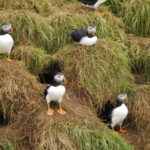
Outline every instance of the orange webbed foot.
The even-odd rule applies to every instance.
[[[52,109],[48,109],[47,114],[47,115],[51,115],[52,116],[54,112],[54,110]]]
[[[65,115],[66,113],[67,112],[62,109],[58,109],[58,111],[57,112],[62,115]]]
[[[12,59],[8,58],[5,60],[10,62],[13,61]]]
[[[118,131],[121,133],[126,133],[128,131],[121,129]]]

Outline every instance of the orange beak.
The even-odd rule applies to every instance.
[[[68,81],[64,78],[64,84],[66,85]]]
[[[128,103],[128,98],[126,98],[124,102],[124,103]]]

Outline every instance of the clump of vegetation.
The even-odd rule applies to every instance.
[[[2,23],[7,22],[11,22],[14,30],[13,37],[14,35],[15,44],[30,45],[35,45],[38,47],[40,47],[46,50],[50,53],[51,49],[52,41],[53,29],[48,24],[44,18],[34,13],[33,13],[26,11],[15,11],[14,9],[13,13],[10,9],[10,11],[1,11],[0,14],[0,22]]]
[[[57,53],[56,56],[63,64],[64,62],[64,69],[65,73],[70,80],[74,82],[75,80],[77,85],[79,88],[83,88],[88,92],[91,96],[102,104],[104,102],[99,98],[103,95],[107,95],[107,98],[113,94],[113,93],[118,92],[118,90],[124,81],[126,79],[131,75],[128,71],[128,58],[126,54],[123,49],[124,47],[123,45],[108,39],[104,39],[106,40],[99,40],[97,44],[95,46],[89,47],[82,46],[78,45],[69,45],[62,50]]]
[[[12,62],[11,64],[4,61],[0,64],[1,77],[0,86],[0,94],[1,92],[0,99],[0,110],[3,115],[3,118],[8,122],[12,121],[13,118],[15,113],[19,113],[20,110],[28,103],[27,100],[30,100],[32,97],[31,93],[35,88],[38,89],[38,88],[36,85],[36,79],[26,71],[25,66],[20,62]],[[21,104],[23,105],[20,105]]]
[[[130,82],[126,81],[125,80],[121,86],[120,91],[120,92],[124,92],[125,93],[129,96],[131,96],[135,94],[135,92],[134,85]]]
[[[132,99],[131,98],[131,103],[130,108],[131,106],[130,113],[133,120],[134,126],[134,127],[140,135],[139,140],[144,142],[145,144],[145,150],[149,145],[149,141],[150,137],[149,133],[150,129],[150,113],[148,113],[150,109],[150,98],[149,100],[150,95],[149,90],[150,90],[150,86],[148,85],[139,85],[135,87],[136,93]]]
[[[70,37],[66,34],[70,31],[75,30],[73,29],[87,28],[89,24],[90,25],[92,24],[95,25],[97,28],[97,36],[100,38],[110,38],[117,41],[123,42],[124,40],[124,33],[122,29],[121,28],[123,25],[120,19],[119,19],[114,16],[109,12],[108,12],[106,8],[105,16],[103,17],[101,17],[93,13],[93,11],[89,11],[79,7],[77,8],[78,10],[79,11],[75,10],[74,6],[71,6],[68,11],[66,9],[66,13],[62,12],[57,13],[48,19],[49,22],[55,31],[55,34],[53,35],[54,39],[52,51],[53,50],[55,53],[57,49],[61,48],[65,45],[69,43],[70,43]],[[73,13],[74,11],[74,15],[70,15],[70,13]]]
[[[52,10],[50,6],[49,0],[24,0],[17,1],[13,0],[0,0],[0,8],[1,8],[0,10],[12,9],[15,10],[28,10],[41,14],[45,16],[50,15],[48,14],[52,13]]]
[[[148,82],[150,78],[150,49],[149,44],[150,40],[145,38],[141,38],[130,36],[129,36],[126,44],[128,48],[128,54],[130,58],[130,64],[132,72],[137,74],[137,73],[141,74],[145,74]]]
[[[110,9],[111,9],[113,13],[117,14],[121,14],[124,2],[126,1],[124,0],[107,0],[106,3],[109,7],[110,5]]]
[[[8,139],[2,138],[0,140],[0,149],[3,150],[15,150],[14,146],[9,142],[11,141],[6,140]]]
[[[13,50],[12,55],[13,59],[21,60],[21,61],[25,62],[26,66],[30,71],[32,73],[35,75],[38,75],[42,71],[45,66],[47,66],[50,61],[52,56],[47,55],[45,51],[42,49],[37,48],[32,46],[20,46],[16,47],[14,51]]]
[[[128,27],[130,33],[133,33],[140,36],[144,36],[149,37],[150,35],[150,18],[149,20],[150,16],[150,1],[148,0],[140,1],[142,0],[127,0],[125,4],[124,19],[123,17],[124,21],[124,22]]]
[[[96,150],[100,149],[111,150],[115,149],[116,150],[121,150],[119,149],[126,150],[131,150],[131,147],[128,145],[124,143],[123,139],[119,136],[114,134],[110,131],[104,127],[102,128],[105,130],[101,131],[99,127],[99,129],[92,130],[85,127],[80,127],[76,125],[68,124],[64,125],[59,127],[61,127],[60,131],[64,132],[77,144],[79,149],[86,150]]]

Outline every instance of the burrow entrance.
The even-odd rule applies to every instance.
[[[110,121],[111,123],[110,113],[111,113],[113,108],[116,106],[116,102],[112,102],[111,100],[107,100],[107,102],[101,107],[103,108],[98,108],[97,115],[99,119],[101,119],[102,122],[106,124],[107,127],[111,129],[109,125]],[[123,127],[130,123],[131,121],[132,123],[131,118],[128,117],[128,119],[126,118],[123,123]],[[121,128],[120,127],[116,125],[114,129],[117,131]]]
[[[44,83],[51,84],[53,83],[54,79],[54,75],[58,72],[62,72],[62,74],[64,69],[63,66],[60,62],[54,62],[50,63],[46,68],[45,67],[41,74],[39,74],[39,81],[44,84]]]
[[[0,110],[0,126],[5,126],[9,124],[10,120],[10,118],[9,117],[4,115],[3,111]]]
[[[62,64],[59,62],[56,61],[51,63],[45,68],[44,69],[40,75],[39,73],[39,79],[40,83],[45,84],[53,84],[54,80],[54,75],[59,72],[62,72],[63,73],[64,68]],[[55,109],[57,108],[58,110],[58,103],[53,101],[51,102],[51,106],[54,110]]]

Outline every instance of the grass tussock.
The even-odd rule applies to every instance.
[[[96,100],[100,102],[101,104],[103,103],[102,99],[99,98],[105,95],[108,99],[113,94],[118,91],[125,79],[130,76],[129,72],[128,71],[128,59],[126,54],[123,50],[123,45],[108,39],[104,39],[106,40],[99,40],[97,44],[95,46],[89,47],[82,46],[78,45],[70,45],[66,47],[55,55],[64,65],[64,71],[66,75],[70,80],[71,81],[76,81],[77,87],[82,91],[81,89],[83,89]]]
[[[105,8],[105,16],[103,17],[101,17],[93,12],[93,10],[87,10],[82,7],[78,6],[80,5],[75,6],[75,4],[72,5],[68,5],[71,7],[65,9],[65,13],[58,10],[58,13],[57,13],[48,19],[49,23],[53,28],[55,32],[54,37],[53,47],[52,49],[55,53],[56,49],[58,49],[69,43],[70,43],[70,37],[66,34],[70,31],[75,30],[73,29],[87,28],[87,26],[92,24],[97,26],[97,36],[100,38],[110,38],[117,41],[123,42],[124,40],[124,33],[122,29],[123,25],[120,19],[119,19],[114,16]]]
[[[14,146],[10,143],[10,141],[5,138],[0,138],[0,149],[3,150],[15,150]]]
[[[104,127],[102,132],[100,128],[94,130],[86,128],[85,126],[83,127],[78,126],[78,125],[67,124],[64,126],[65,125],[59,127],[59,130],[61,130],[61,132],[65,132],[78,146],[78,149],[85,150],[96,150],[100,149],[111,150],[115,149],[116,150],[121,150],[119,149],[126,150],[131,150],[131,148],[129,145],[125,144],[123,140],[120,136],[116,135],[115,135],[110,131]]]
[[[30,93],[34,92],[32,91],[39,88],[36,85],[36,79],[27,72],[24,65],[22,63],[18,62],[13,62],[10,64],[9,62],[1,61],[0,66],[1,75],[0,86],[0,94],[1,92],[0,99],[0,109],[2,113],[7,120],[12,121],[14,118],[14,114],[19,113],[19,111],[29,102],[27,101],[32,99],[32,94]]]
[[[65,8],[66,12],[65,14],[63,11],[59,10],[49,17],[45,18],[41,16],[31,12],[23,10],[14,10],[13,12],[10,10],[5,11],[1,11],[0,16],[0,20],[1,24],[4,22],[11,22],[14,29],[13,38],[14,36],[15,44],[24,45],[34,45],[37,47],[45,49],[48,53],[55,53],[60,48],[69,43],[70,43],[70,38],[67,34],[67,32],[71,31],[74,29],[85,28],[89,25],[93,24],[97,26],[97,34],[99,38],[110,38],[117,41],[122,42],[124,41],[124,31],[122,30],[123,26],[122,22],[117,18],[110,13],[106,8],[105,11],[105,16],[103,17],[98,16],[100,15],[94,14],[93,16],[93,11],[86,10],[82,9],[84,8],[78,7],[79,12],[75,9],[74,4],[70,4],[71,8]],[[86,13],[89,11],[90,15]],[[93,17],[90,16],[92,15]]]
[[[129,36],[126,44],[128,48],[128,54],[130,58],[131,62],[130,64],[132,72],[138,74],[136,73],[143,74],[146,76],[148,82],[150,78],[150,43],[149,45],[150,40],[147,38],[141,38],[137,37]]]
[[[46,52],[42,49],[37,48],[32,46],[19,46],[14,49],[16,50],[13,50],[12,55],[13,59],[17,60],[21,60],[21,61],[25,62],[26,67],[30,70],[30,72],[34,74],[34,75],[38,75],[48,64],[52,58],[51,58],[52,56],[46,54]]]
[[[150,1],[148,0],[140,1],[142,0],[127,0],[125,4],[124,18],[122,19],[124,19],[124,23],[128,26],[130,34],[131,33],[133,33],[139,36],[143,36],[148,37],[150,36],[150,18],[149,20],[150,16]]]
[[[150,140],[150,134],[149,136],[150,128],[150,113],[148,113],[150,109],[150,101],[149,99],[150,95],[149,90],[150,92],[150,87],[149,85],[145,86],[143,85],[139,86],[139,85],[135,87],[136,93],[132,98],[131,102],[132,101],[130,110],[131,116],[133,119],[134,123],[134,127],[140,135],[139,137],[139,141],[143,141],[145,149],[147,150],[149,150],[145,148],[148,147]]]
[[[18,1],[12,0],[0,0],[0,10],[5,10],[9,9],[18,10],[27,10],[32,11],[38,14],[40,14],[46,16],[50,14],[51,12],[52,14],[52,8],[50,6],[49,0],[23,0]]]
[[[123,3],[124,5],[125,0],[107,0],[106,4],[109,6],[113,13],[117,14],[121,14],[123,7]]]
[[[40,47],[50,52],[52,43],[52,39],[53,29],[49,26],[44,18],[34,13],[33,13],[26,11],[1,11],[0,14],[0,20],[1,24],[5,22],[11,22],[14,30],[13,36],[15,41],[15,44],[30,45],[35,45],[38,47]]]
[[[6,111],[12,111],[11,125],[6,126],[4,129],[0,129],[0,134],[4,135],[10,139],[17,149],[29,149],[44,150],[50,147],[53,149],[61,149],[63,148],[67,150],[79,150],[78,146],[84,149],[89,147],[95,150],[99,145],[105,149],[113,148],[118,147],[116,148],[122,147],[126,150],[127,146],[120,137],[113,134],[109,132],[107,134],[98,130],[95,131],[95,127],[100,127],[100,129],[104,131],[106,128],[102,126],[98,119],[87,105],[79,103],[74,94],[73,96],[71,91],[66,93],[65,100],[63,103],[63,108],[67,111],[67,115],[62,117],[55,112],[54,117],[47,116],[46,113],[47,108],[44,102],[43,92],[44,88],[42,85],[38,84],[34,77],[27,72],[23,64],[19,62],[15,61],[11,62],[1,61],[0,70],[1,71],[0,88],[1,95],[0,102],[0,108],[3,108],[5,106]],[[68,126],[67,122],[70,122],[76,124],[84,125],[84,128],[73,126]],[[71,106],[78,106],[73,109]],[[12,104],[15,109],[11,109]],[[94,142],[99,142],[93,146]],[[62,132],[59,132],[61,128]],[[82,142],[80,143],[79,138]],[[88,143],[88,145],[85,144]]]

